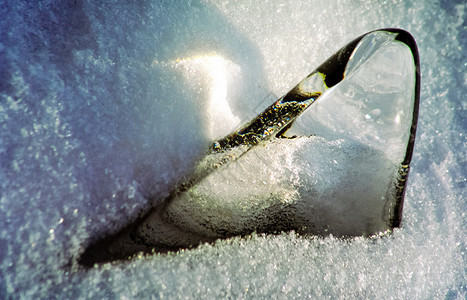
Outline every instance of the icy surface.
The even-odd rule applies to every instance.
[[[0,4],[0,298],[181,298],[185,297],[284,298],[430,298],[465,299],[466,292],[466,156],[465,4],[461,1],[342,1],[269,1],[240,1],[141,1],[135,6],[126,2],[99,5],[84,1],[56,3],[43,0],[34,4],[18,1]],[[168,256],[159,255],[116,265],[109,264],[93,270],[79,270],[72,266],[76,258],[94,239],[116,230],[165,197],[172,186],[191,170],[214,136],[247,120],[290,89],[341,46],[364,32],[383,27],[400,27],[412,33],[419,44],[422,72],[420,119],[402,226],[389,236],[372,239],[303,238],[288,234],[233,239]],[[232,118],[217,131],[211,131],[211,95],[222,92]],[[222,67],[215,70],[209,68],[210,59],[202,61],[198,57],[214,57]],[[176,67],[177,60],[191,63]]]
[[[218,237],[237,235],[258,231],[263,232],[272,228],[279,230],[294,228],[302,232],[343,236],[373,235],[388,229],[387,203],[393,190],[387,191],[392,186],[398,165],[390,161],[383,152],[352,141],[343,140],[329,141],[321,137],[298,137],[294,139],[277,139],[255,147],[235,161],[212,173],[189,190],[177,196],[164,209],[164,216],[177,225],[182,231],[203,236]],[[161,234],[154,234],[149,239],[153,245],[160,244]],[[186,247],[192,242],[187,237],[185,242],[179,236],[180,244]],[[160,213],[156,212],[148,219],[159,218]],[[152,226],[149,231],[153,232],[158,230]],[[145,229],[146,221],[140,228]]]
[[[287,133],[290,136],[308,135],[312,134],[330,139],[349,139],[383,152],[395,164],[399,164],[403,161],[407,147],[413,115],[415,72],[413,57],[409,48],[404,44],[394,40],[394,35],[386,32],[375,32],[366,36],[357,47],[349,61],[344,76],[344,80],[329,90],[317,101],[299,117]]]

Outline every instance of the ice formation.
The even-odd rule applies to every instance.
[[[336,235],[341,237],[378,235],[400,225],[407,178],[409,172],[418,117],[419,91],[419,65],[416,44],[410,34],[399,29],[385,29],[368,33],[354,40],[340,50],[299,83],[289,92],[249,122],[225,137],[214,141],[210,151],[197,165],[192,175],[173,190],[170,196],[144,216],[120,232],[90,246],[79,260],[81,264],[91,266],[95,263],[128,258],[140,251],[149,252],[163,252],[195,247],[204,242],[254,233],[276,233],[294,230],[302,234]],[[217,94],[218,100],[210,96],[208,110],[217,103],[225,106],[225,93]],[[222,117],[222,110],[216,110],[217,120],[232,120],[232,113],[227,107]],[[287,136],[290,131],[303,133],[299,136]],[[311,107],[316,107],[312,113],[304,113]],[[313,130],[318,123],[321,130]]]
[[[466,133],[465,106],[465,3],[461,1],[388,1],[382,2],[298,1],[220,1],[142,1],[132,4],[126,1],[96,4],[89,1],[62,2],[42,1],[35,3],[25,1],[5,2],[0,7],[0,298],[325,298],[429,298],[462,299],[466,297],[465,248]],[[127,263],[106,264],[91,270],[76,269],[75,260],[98,237],[114,232],[166,197],[173,186],[191,172],[214,135],[224,135],[238,124],[228,124],[217,132],[210,131],[207,117],[213,72],[192,69],[198,62],[178,67],[171,63],[183,59],[208,56],[221,58],[227,92],[226,101],[233,116],[237,116],[242,124],[256,115],[332,53],[360,34],[383,27],[402,27],[413,34],[419,45],[422,70],[420,121],[401,228],[382,238],[303,238],[290,233],[273,236],[254,235],[226,240],[175,254],[150,256]],[[298,139],[297,149],[307,143]]]

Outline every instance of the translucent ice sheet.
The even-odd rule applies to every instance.
[[[387,158],[397,164],[403,161],[409,138],[413,112],[413,93],[415,81],[415,71],[411,51],[405,44],[394,40],[391,33],[378,32],[366,36],[354,53],[358,54],[351,57],[346,69],[344,80],[325,94],[301,116],[297,120],[288,132],[288,135],[308,135],[313,134],[330,139],[351,139],[356,142],[384,152]]]

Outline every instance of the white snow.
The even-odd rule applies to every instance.
[[[41,2],[9,1],[0,5],[0,298],[118,298],[122,299],[145,298],[298,298],[465,299],[467,291],[466,268],[466,137],[465,18],[466,6],[463,1],[328,1],[220,1],[151,1],[99,3],[89,1]],[[273,236],[258,235],[221,241],[177,254],[157,255],[123,263],[105,265],[89,270],[77,269],[74,263],[85,247],[98,238],[115,231],[164,198],[173,186],[192,170],[214,136],[248,120],[290,89],[338,49],[357,36],[371,30],[386,27],[399,27],[413,33],[420,49],[422,84],[419,126],[405,203],[402,227],[385,237],[341,239],[335,237],[305,238],[289,233]],[[219,121],[209,117],[216,108],[210,100],[213,93],[221,93],[226,114],[233,117],[215,132],[208,128]],[[210,57],[206,60],[194,60],[178,66],[184,59]],[[219,68],[208,67],[217,60]]]

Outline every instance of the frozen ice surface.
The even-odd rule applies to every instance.
[[[176,196],[164,208],[162,213],[157,210],[140,226],[138,231],[150,245],[158,245],[191,246],[194,235],[210,238],[218,238],[254,232],[270,232],[272,227],[276,230],[296,229],[304,233],[345,236],[373,235],[388,229],[387,203],[393,190],[388,191],[397,171],[397,165],[389,160],[383,151],[379,151],[364,145],[343,139],[330,142],[321,137],[299,137],[294,139],[278,139],[259,145],[232,162],[212,173],[188,190]],[[175,239],[162,232],[166,230],[159,220],[161,215],[185,234]]]
[[[405,44],[394,40],[394,34],[378,31],[365,36],[351,57],[344,73],[344,80],[329,90],[297,119],[286,134],[290,136],[297,136],[313,134],[330,139],[350,139],[383,152],[395,164],[401,163],[404,159],[410,132],[413,112],[415,77],[415,68],[411,51]]]
[[[466,150],[465,5],[463,1],[336,1],[263,1],[242,1],[179,1],[100,4],[88,2],[10,1],[0,5],[0,298],[188,298],[193,297],[272,298],[429,298],[462,299],[466,298]],[[175,182],[189,172],[214,135],[235,126],[236,118],[243,122],[271,103],[271,96],[285,93],[332,53],[359,34],[382,27],[400,27],[412,33],[419,45],[422,73],[420,119],[402,226],[391,235],[374,239],[302,238],[291,233],[274,236],[255,235],[243,239],[237,238],[167,256],[160,255],[89,270],[78,270],[71,264],[91,241],[119,228],[165,196]],[[214,80],[227,89],[225,99],[233,118],[218,132],[210,131],[210,97]],[[209,58],[202,69],[193,69],[196,63],[175,67],[177,60],[195,60],[199,57],[212,57],[222,61],[220,70],[209,70]]]

